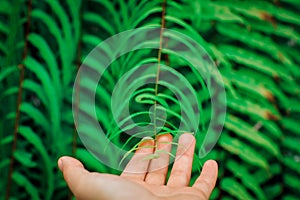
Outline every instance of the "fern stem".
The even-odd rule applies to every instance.
[[[77,132],[79,107],[80,97],[79,99],[80,93],[79,95],[80,89],[79,85],[75,83],[76,96],[75,97],[75,104],[74,125],[74,129],[72,143],[72,155],[74,158],[76,153],[77,147]],[[76,67],[77,75],[80,83],[80,73],[79,69],[82,63],[81,61],[82,53],[82,41],[83,33],[81,28],[80,31],[80,35],[78,41],[77,50]],[[81,3],[80,13],[80,17],[79,15],[80,21],[80,25],[84,24],[83,23],[83,6]],[[71,191],[69,190],[68,196],[68,200],[71,200],[73,197],[73,195]]]
[[[22,101],[23,85],[23,83],[25,75],[25,68],[23,64],[19,64],[18,66],[20,70],[20,74],[19,83],[18,93],[16,111],[16,115],[14,127],[14,134],[13,132],[14,137],[12,147],[12,154],[10,159],[10,163],[8,176],[8,180],[6,190],[6,194],[5,199],[8,200],[10,196],[11,187],[12,183],[12,176],[14,168],[15,159],[14,157],[14,153],[16,150],[17,142],[18,138],[18,134],[20,118],[20,109]],[[23,62],[26,58],[28,54],[28,37],[30,30],[31,15],[32,7],[32,0],[28,0],[28,12],[26,26],[25,39],[25,43],[22,56],[22,60]]]
[[[161,25],[160,32],[160,37],[158,55],[158,60],[157,71],[155,85],[155,96],[159,95],[158,94],[158,85],[160,73],[160,66],[162,54],[163,40],[163,32],[165,27],[165,23],[166,7],[166,0],[163,0],[162,7]],[[156,117],[157,104],[155,99],[154,106],[154,119],[155,121]],[[157,135],[156,130],[156,122],[154,122],[154,133],[155,137]]]

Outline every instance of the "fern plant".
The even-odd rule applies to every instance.
[[[192,177],[192,181],[198,176],[203,161],[213,158],[219,162],[219,180],[211,199],[298,199],[300,195],[298,188],[300,183],[299,158],[299,142],[300,84],[299,55],[300,29],[299,2],[294,0],[267,1],[255,0],[195,0],[169,1],[155,0],[151,1],[123,0],[92,0],[88,1],[74,0],[60,1],[14,0],[0,2],[0,103],[0,156],[0,188],[7,188],[0,191],[0,199],[65,199],[70,196],[65,183],[56,165],[58,157],[62,155],[72,155],[82,160],[88,169],[104,173],[121,173],[119,171],[103,164],[93,156],[100,150],[105,150],[111,163],[120,160],[123,165],[129,157],[126,153],[116,158],[117,153],[105,147],[107,142],[89,152],[84,145],[84,140],[78,137],[73,120],[83,115],[89,119],[89,105],[85,105],[83,97],[90,96],[94,82],[86,82],[82,85],[74,86],[78,70],[82,63],[86,64],[93,73],[92,68],[99,70],[101,60],[88,60],[90,52],[100,43],[110,37],[121,32],[138,28],[154,28],[158,30],[166,28],[183,34],[203,47],[212,58],[222,77],[227,97],[227,112],[223,131],[217,145],[204,157],[195,156]],[[129,74],[137,66],[147,66],[155,62],[154,69],[161,65],[160,79],[164,78],[164,66],[172,66],[175,71],[185,77],[191,85],[197,98],[200,120],[197,136],[197,155],[200,149],[212,115],[211,97],[207,89],[209,85],[175,52],[170,50],[174,44],[168,35],[160,38],[163,45],[157,49],[142,49],[121,55],[107,47],[102,53],[104,59],[118,57],[106,70],[96,88],[95,99],[95,113],[106,137],[115,145],[126,152],[132,152],[142,136],[154,133],[142,133],[127,125],[122,113],[128,102],[130,115],[136,125],[143,125],[152,121],[149,115],[154,114],[150,108],[157,103],[165,107],[167,124],[158,133],[172,132],[175,138],[179,135],[178,124],[183,117],[178,115],[181,109],[179,101],[169,88],[151,82],[136,89],[127,102],[125,89],[129,90],[134,80],[114,94],[124,98],[113,98],[120,107],[113,108],[111,104],[112,95],[121,78]],[[131,38],[119,44],[121,50],[123,45],[133,46],[155,44],[159,47],[159,40],[151,39],[136,44]],[[121,127],[133,130],[134,135],[126,135],[114,120],[114,116],[124,122]],[[93,126],[83,126],[83,131],[89,131],[89,137],[99,137]],[[154,116],[154,122],[159,124],[160,117]],[[191,117],[186,123],[193,123]],[[153,70],[148,73],[156,76]],[[73,89],[76,94],[72,100]],[[207,62],[207,58],[203,57],[202,61]],[[160,106],[155,110],[159,113]]]

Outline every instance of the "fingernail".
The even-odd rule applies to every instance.
[[[155,141],[152,139],[154,138],[152,138],[148,136],[147,136],[145,137],[144,137],[141,141],[139,145],[140,146],[147,144],[149,144],[147,142]]]
[[[147,136],[143,138],[142,141],[153,140],[153,138],[148,136]]]
[[[153,138],[149,136],[147,136],[142,139],[143,140],[152,140]]]
[[[60,170],[61,171],[62,171],[63,165],[63,161],[62,160],[64,159],[60,158],[58,161],[58,166]]]
[[[214,160],[207,160],[205,163],[205,165],[207,165],[211,167],[212,166],[217,165],[218,167],[218,163]]]
[[[194,137],[192,134],[188,133],[185,133],[180,136],[180,141],[185,144],[187,143],[191,143],[189,142],[193,141]]]

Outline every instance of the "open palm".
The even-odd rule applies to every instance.
[[[123,172],[120,176],[108,174],[96,173],[91,173],[84,169],[83,165],[76,159],[68,157],[63,157],[59,160],[58,164],[63,173],[65,179],[69,187],[77,199],[89,200],[91,199],[100,200],[117,200],[121,199],[126,200],[136,199],[155,200],[166,199],[183,200],[187,199],[191,200],[208,199],[215,185],[217,177],[217,163],[211,160],[206,162],[203,167],[201,174],[192,187],[189,187],[190,178],[195,145],[195,138],[190,134],[183,134],[179,139],[176,157],[168,182],[166,184],[166,178],[168,170],[169,160],[169,153],[171,149],[172,136],[169,134],[157,136],[156,144],[153,139],[147,139],[143,140],[135,154],[128,164]],[[158,155],[153,159],[144,159],[153,154]]]

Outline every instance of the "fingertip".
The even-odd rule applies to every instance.
[[[71,158],[67,156],[63,156],[59,158],[58,161],[58,166],[61,171],[63,170],[63,164],[64,160],[69,158]]]
[[[155,140],[151,137],[148,136],[143,138],[142,137],[141,144],[146,143],[151,143]]]
[[[218,168],[218,163],[214,160],[207,160],[204,165],[209,168]]]
[[[161,142],[167,142],[172,141],[173,137],[170,133],[166,133],[168,134],[162,134],[157,136],[157,140]]]
[[[59,168],[62,172],[66,169],[64,168],[75,167],[83,168],[83,164],[78,160],[74,158],[67,156],[63,156],[61,157],[60,157],[58,161],[58,166]]]
[[[195,142],[195,138],[193,134],[189,133],[186,133],[182,134],[179,138],[179,143],[186,144],[193,143]]]
[[[218,165],[216,161],[214,160],[209,160],[205,162],[200,175],[193,185],[193,187],[197,188],[202,191],[203,195],[208,199],[214,188],[215,187],[218,176]]]
[[[192,133],[186,132],[187,133],[183,133],[180,137],[181,138],[185,138],[191,140],[195,139],[194,135]]]
[[[202,171],[203,175],[206,176],[211,176],[209,177],[213,180],[216,180],[218,176],[218,163],[214,160],[207,160],[204,164]]]
[[[64,156],[58,159],[58,166],[62,173],[64,178],[70,189],[74,194],[79,193],[77,192],[81,190],[80,189],[79,185],[82,185],[86,180],[86,178],[89,172],[86,170],[84,168],[83,164],[78,160],[74,158],[68,156]]]
[[[144,137],[141,141],[138,146],[138,148],[137,148],[135,153],[137,154],[141,154],[145,155],[152,154],[155,146],[155,142],[153,138],[149,137]]]
[[[63,157],[62,157],[58,159],[58,167],[61,172],[63,168],[63,162],[62,161]]]

